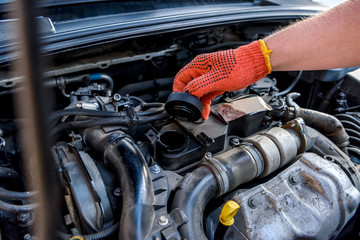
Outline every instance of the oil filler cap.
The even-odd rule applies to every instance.
[[[174,92],[169,95],[169,96],[167,101],[165,105],[165,109],[168,114],[180,120],[189,121],[196,121],[200,119],[201,118],[202,110],[202,104],[200,100],[196,97],[188,93],[180,92]]]

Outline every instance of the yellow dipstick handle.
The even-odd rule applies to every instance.
[[[233,218],[239,209],[240,208],[239,204],[234,201],[231,200],[227,202],[222,209],[219,219],[222,224],[226,226],[231,226],[234,222],[234,218]]]

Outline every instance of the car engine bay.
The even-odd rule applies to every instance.
[[[212,101],[211,112],[208,120],[188,121],[171,117],[165,109],[165,104],[172,91],[172,83],[177,72],[198,54],[238,47],[265,36],[295,19],[255,21],[158,34],[102,44],[94,47],[69,50],[51,56],[53,64],[45,71],[46,85],[54,99],[53,113],[48,117],[52,141],[50,150],[54,167],[50,170],[57,179],[54,188],[58,195],[58,209],[54,210],[61,220],[56,234],[59,239],[198,239],[354,239],[359,237],[359,214],[357,210],[360,200],[360,119],[359,108],[360,70],[355,68],[291,72],[274,72],[245,89],[225,93]],[[20,145],[18,122],[22,120],[15,117],[12,104],[5,104],[1,113],[0,162],[1,183],[0,194],[0,217],[1,239],[36,239],[29,235],[36,222],[36,192],[28,191]],[[11,103],[21,78],[7,76],[10,66],[2,63],[0,70],[1,101]],[[235,201],[240,208],[233,212],[234,223],[225,230],[219,230],[219,218],[225,203]],[[190,120],[195,111],[179,104],[178,109],[186,112]]]

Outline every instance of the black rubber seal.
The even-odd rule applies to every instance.
[[[200,119],[201,118],[202,110],[203,107],[201,101],[196,97],[188,93],[180,92],[174,92],[169,95],[169,96],[167,101],[165,105],[165,109],[169,115],[173,116],[178,119],[180,120],[187,121],[196,121]]]

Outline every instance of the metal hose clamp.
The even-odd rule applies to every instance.
[[[208,168],[214,175],[216,179],[219,186],[219,190],[217,196],[222,196],[220,195],[224,194],[229,191],[229,179],[227,175],[225,167],[216,159],[212,157],[211,153],[206,153],[204,157],[205,160],[202,165]]]

